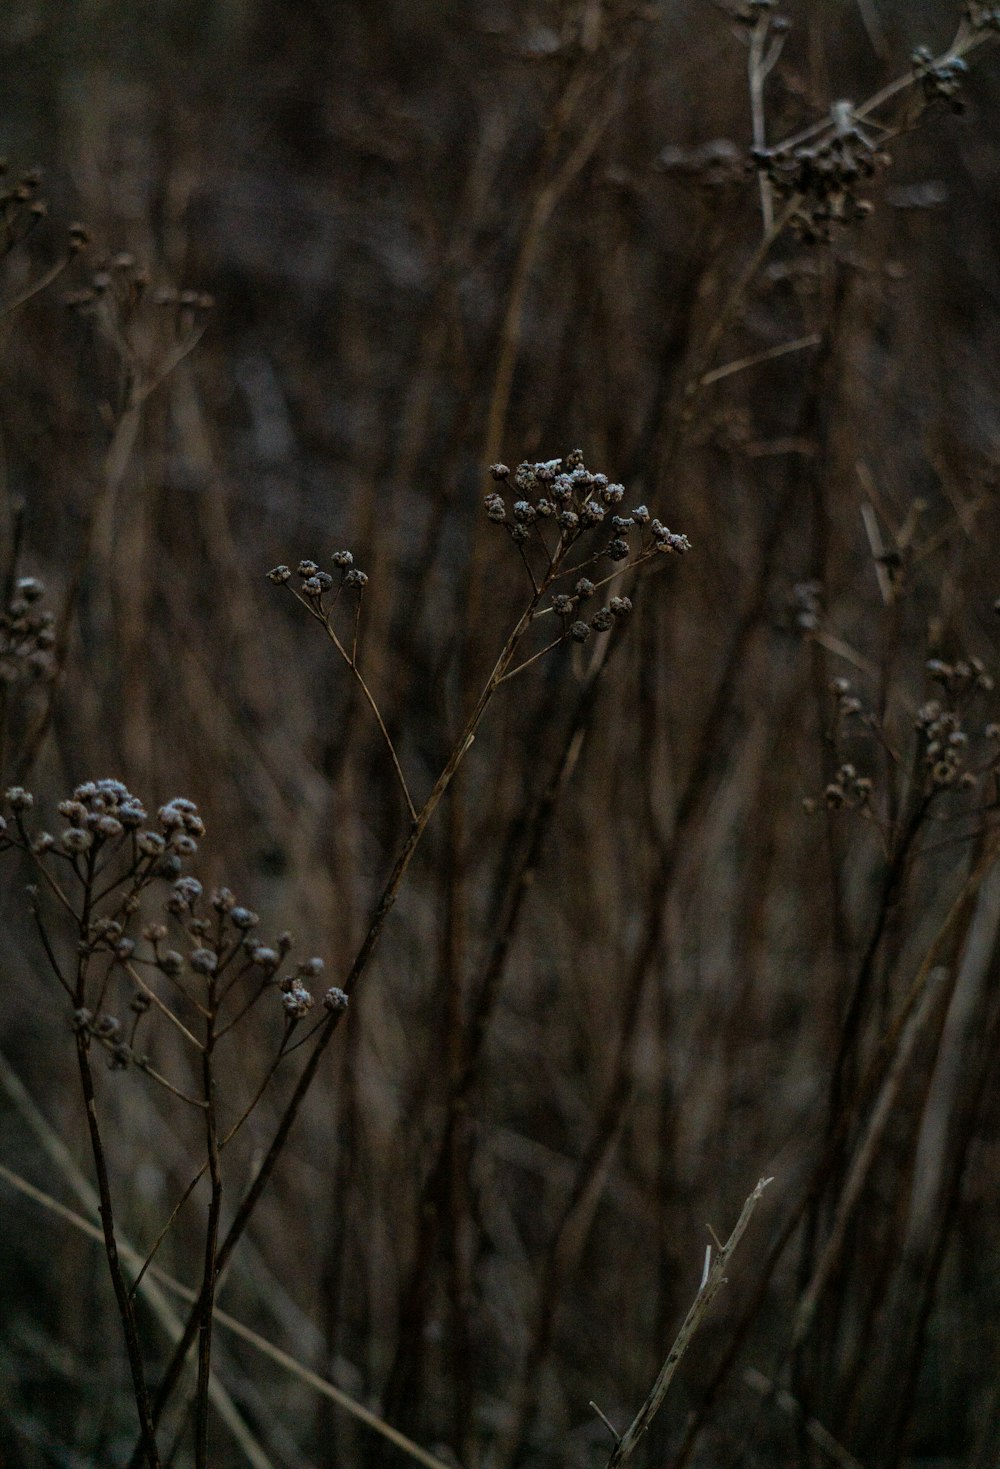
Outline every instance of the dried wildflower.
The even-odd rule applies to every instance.
[[[251,962],[258,967],[264,970],[267,975],[274,975],[281,963],[281,955],[274,949],[262,945],[254,944],[248,951]]]
[[[610,599],[609,608],[610,612],[616,617],[621,617],[626,616],[632,611],[633,605],[631,599],[626,596],[615,596]]]
[[[296,980],[283,995],[282,1005],[287,1016],[292,1020],[297,1020],[303,1017],[312,1006],[314,1002],[311,993]]]
[[[292,573],[290,569],[287,565],[281,564],[271,569],[267,574],[267,578],[274,584],[279,585],[286,583],[291,579]]]
[[[21,812],[31,809],[34,804],[34,796],[21,786],[12,786],[6,791],[5,798],[12,811]]]
[[[168,902],[168,906],[172,912],[180,912],[186,909],[192,909],[203,892],[202,884],[195,877],[187,876],[177,880],[174,884],[172,897]]]
[[[590,626],[594,631],[601,632],[608,632],[614,625],[615,619],[610,607],[606,607],[599,610],[591,620]]]
[[[935,61],[933,54],[927,46],[919,46],[913,52],[911,58],[915,76],[920,85],[925,101],[929,103],[940,100],[947,102],[951,110],[956,113],[964,112],[965,102],[958,94],[968,75],[968,65],[962,57],[953,57],[940,61]]]
[[[573,623],[569,629],[569,635],[575,642],[582,643],[586,642],[590,636],[591,630],[586,622],[579,620]]]
[[[348,1003],[347,997],[343,990],[338,989],[334,984],[323,997],[323,1009],[334,1011],[334,1014],[341,1015],[347,1009]]]
[[[72,854],[79,854],[88,850],[93,844],[93,835],[90,831],[80,828],[70,828],[61,833],[60,842],[64,850]]]
[[[218,955],[211,949],[204,947],[198,947],[191,952],[190,959],[190,967],[196,973],[206,976],[214,974],[218,966]]]
[[[343,584],[345,588],[354,589],[362,591],[367,584],[368,578],[365,573],[357,569],[351,569],[345,574]]]
[[[574,588],[575,596],[581,600],[586,600],[592,597],[595,592],[595,587],[592,581],[585,577],[579,579],[576,583]]]

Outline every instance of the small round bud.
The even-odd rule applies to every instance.
[[[585,643],[590,636],[591,630],[587,623],[581,620],[577,620],[570,626],[569,633],[570,637],[575,641],[579,643]]]
[[[367,575],[363,572],[357,569],[351,569],[345,575],[343,585],[347,588],[363,591],[368,581]]]
[[[279,585],[289,581],[292,574],[290,568],[284,564],[273,567],[267,574],[267,579],[274,584]]]
[[[218,956],[213,950],[203,947],[199,947],[192,951],[189,961],[192,971],[206,976],[214,974],[218,965]]]
[[[174,894],[184,906],[191,908],[203,893],[202,885],[195,877],[186,876],[176,881],[174,885]]]
[[[333,1013],[342,1013],[347,1010],[349,1002],[347,994],[342,989],[335,987],[330,987],[324,996],[323,1002],[324,1008]]]
[[[90,831],[80,828],[70,828],[63,832],[60,838],[60,842],[64,850],[71,854],[77,854],[87,851],[93,843],[93,836]]]

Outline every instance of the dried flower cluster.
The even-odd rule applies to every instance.
[[[15,583],[13,595],[0,616],[0,683],[9,686],[25,681],[51,678],[54,672],[53,648],[56,641],[54,612],[39,605],[45,594],[44,584],[35,577],[21,577]]]
[[[48,204],[39,194],[41,175],[38,170],[31,170],[22,174],[19,178],[0,191],[0,255],[5,255],[25,240],[38,224],[48,213]],[[5,179],[8,171],[7,160],[0,160],[0,179]]]
[[[967,793],[976,791],[986,776],[992,781],[992,788],[983,794],[985,806],[995,805],[1000,795],[1000,723],[970,720],[968,706],[976,695],[992,693],[996,684],[980,658],[970,657],[950,664],[934,658],[926,663],[927,676],[942,687],[942,696],[926,700],[916,712],[911,723],[917,742],[915,754],[919,776],[909,794],[925,807],[939,792],[949,789]],[[832,738],[835,749],[840,746],[842,736],[867,736],[889,750],[878,716],[865,706],[848,679],[839,676],[829,686],[835,700],[836,718]],[[874,793],[873,779],[859,774],[852,760],[844,759],[824,789],[822,803],[830,810],[862,808],[869,813]],[[806,811],[816,811],[821,803],[810,797],[804,803]]]
[[[604,473],[593,473],[584,466],[582,451],[575,450],[564,458],[532,463],[522,462],[513,473],[505,464],[491,466],[492,479],[506,486],[506,494],[495,490],[484,499],[487,516],[493,522],[505,526],[514,544],[525,545],[533,540],[542,546],[551,564],[559,550],[567,550],[590,532],[611,533],[601,555],[615,563],[652,551],[684,553],[691,548],[686,537],[670,531],[642,505],[623,515],[620,509],[625,494],[624,485],[611,482]]]
[[[148,300],[154,307],[176,311],[178,329],[188,329],[200,320],[214,305],[213,297],[204,292],[163,287],[152,290],[150,274],[130,252],[118,252],[106,260],[98,262],[84,285],[63,294],[63,303],[84,316],[97,317],[109,313],[115,325],[121,329],[128,325],[141,304]]]
[[[299,579],[298,588],[292,587],[293,592],[313,609],[325,613],[332,611],[343,592],[362,594],[368,581],[367,574],[355,567],[353,554],[345,549],[333,553],[330,559],[337,575],[320,569],[315,561],[308,559],[300,560],[294,573]],[[291,584],[293,573],[287,565],[277,565],[266,574],[274,585]]]
[[[535,618],[554,613],[561,621],[561,634],[550,647],[566,641],[584,643],[595,633],[607,633],[633,610],[629,596],[618,595],[593,610],[587,607],[600,589],[662,554],[684,554],[691,548],[687,537],[668,528],[642,504],[624,512],[625,487],[602,473],[588,470],[579,449],[560,459],[520,463],[514,471],[504,464],[494,464],[489,472],[498,488],[486,495],[484,503],[488,520],[504,529],[523,560],[537,598],[564,579],[576,578],[568,589],[554,592],[548,604],[535,612]]]
[[[200,881],[182,873],[183,862],[196,854],[205,827],[194,803],[179,796],[160,807],[152,823],[142,803],[118,780],[104,779],[81,784],[57,808],[66,825],[56,832],[28,830],[35,797],[18,785],[5,791],[6,817],[0,817],[0,851],[17,848],[35,862],[40,885],[32,889],[32,905],[50,964],[73,1003],[72,1028],[103,1046],[114,1070],[133,1064],[162,1081],[146,1052],[137,1051],[137,1035],[149,1016],[171,1019],[176,1011],[193,1026],[198,1016],[211,1016],[216,1038],[237,1023],[266,991],[280,997],[281,1046],[315,1002],[307,983],[321,976],[324,964],[317,957],[290,967],[291,936],[284,932],[269,946],[255,934],[260,918],[223,887],[206,896]],[[166,886],[161,917],[133,933],[156,885]],[[60,959],[59,915],[70,920],[74,949]],[[327,1011],[345,1008],[340,990],[329,989],[323,1002]],[[43,891],[53,900],[55,909],[41,902]]]
[[[920,45],[913,51],[911,59],[915,75],[925,102],[943,101],[956,114],[964,112],[965,104],[959,92],[968,74],[968,63],[961,57],[950,57],[937,61],[929,47]]]
[[[777,200],[796,199],[796,205],[789,224],[804,243],[830,242],[836,226],[849,224],[869,216],[874,205],[859,193],[891,160],[853,119],[850,103],[840,103],[835,110],[835,124],[831,133],[817,141],[788,148],[754,149],[750,155],[758,169],[768,178]]]

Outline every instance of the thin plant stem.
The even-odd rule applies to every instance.
[[[704,1271],[699,1288],[654,1384],[641,1408],[614,1448],[605,1469],[618,1469],[631,1458],[663,1402],[678,1366],[716,1295],[726,1282],[726,1269],[733,1254],[743,1237],[762,1194],[773,1180],[769,1178],[762,1178],[747,1199],[732,1233],[713,1260],[710,1246],[706,1255]]]
[[[558,555],[553,569],[529,603],[511,631],[451,753],[415,821],[375,907],[368,928],[342,987],[349,996],[367,971],[400,888],[429,823],[475,739],[480,724],[533,619],[538,603],[549,587],[559,563]],[[317,1036],[257,1172],[217,1250],[216,1269],[221,1273],[248,1223],[267,1184],[317,1072],[322,1057],[338,1027],[344,1011],[333,1008]],[[198,1328],[199,1312],[193,1311],[166,1369],[152,1406],[153,1423],[158,1423],[175,1386]],[[139,1445],[131,1458],[133,1466],[138,1460]]]
[[[391,760],[411,821],[417,821],[417,813],[395,748],[377,703],[357,664],[357,637],[360,603],[356,614],[353,633],[352,652],[348,652],[332,625],[331,616],[332,608],[325,612],[293,588],[293,594],[323,628],[352,675],[356,679],[377,723]]]
[[[123,1328],[140,1428],[141,1455],[150,1469],[159,1469],[160,1464],[133,1300],[130,1294],[118,1252],[107,1164],[97,1117],[96,1101],[89,1059],[89,1038],[84,1032],[76,1032],[76,1050],[100,1201],[99,1209],[106,1255]]]
[[[198,1309],[198,1373],[195,1403],[195,1469],[208,1469],[208,1421],[213,1315],[218,1270],[217,1255],[223,1189],[216,1108],[216,1083],[214,1069],[216,994],[215,975],[208,979],[208,1015],[202,1052],[202,1079],[205,1109],[205,1146],[211,1190],[206,1228],[202,1285]]]

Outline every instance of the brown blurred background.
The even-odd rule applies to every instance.
[[[481,513],[491,459],[551,458],[576,447],[695,546],[637,589],[635,618],[600,670],[561,649],[500,696],[423,850],[220,1303],[427,1445],[467,1466],[598,1465],[610,1450],[591,1398],[622,1428],[640,1404],[699,1281],[707,1222],[724,1236],[759,1176],[776,1177],[642,1453],[647,1464],[844,1464],[992,1468],[1000,1436],[996,1187],[997,887],[988,880],[934,958],[942,993],[904,1057],[892,1024],[982,844],[992,786],[942,792],[893,879],[892,821],[931,658],[996,660],[1000,57],[987,45],[971,56],[962,116],[941,105],[889,146],[868,219],[815,246],[784,233],[755,272],[707,361],[703,349],[761,235],[747,88],[747,34],[719,4],[511,3],[8,2],[3,29],[4,145],[14,174],[38,163],[51,213],[5,264],[4,300],[59,256],[69,220],[85,220],[94,242],[51,289],[5,319],[0,418],[7,527],[23,504],[21,571],[42,577],[55,607],[79,579],[65,674],[31,786],[49,810],[80,779],[114,774],[152,805],[179,793],[197,799],[210,830],[197,865],[342,975],[406,829],[384,748],[333,649],[264,572],[349,546],[367,573],[362,662],[417,794],[426,794],[525,595],[515,555]],[[97,1248],[3,1185],[0,1442],[10,1467],[124,1463],[134,1429],[111,1294]],[[913,46],[947,47],[961,16],[950,0],[800,0],[765,95],[770,141],[907,72]],[[85,1159],[66,1023],[24,909],[23,874],[7,863],[2,894],[0,1048],[47,1118]],[[148,399],[121,481],[108,488],[105,456],[120,404],[120,362],[92,320],[62,300],[122,251],[151,277],[129,329],[153,363],[171,350],[156,289],[212,293],[204,338]],[[241,1346],[220,1337],[218,1371],[275,1465],[401,1464],[400,1453]],[[169,1109],[131,1074],[104,1086],[124,1230],[148,1243],[191,1169]],[[797,1307],[833,1232],[876,1096],[851,1089],[896,1055],[895,1089],[805,1340],[788,1356]],[[0,1158],[61,1198],[66,1190],[4,1099]],[[876,820],[824,807],[823,790],[844,758],[875,782]],[[804,337],[816,343],[704,385],[686,415],[683,389],[699,373]],[[836,720],[836,677],[881,718],[884,742]],[[987,689],[967,706],[972,768],[990,758],[981,730],[999,712]],[[262,1106],[234,1172],[234,1198],[273,1122],[280,1095]],[[191,1280],[195,1210],[167,1243],[163,1263]],[[217,1424],[215,1464],[246,1462]],[[512,911],[526,863],[535,882]]]

